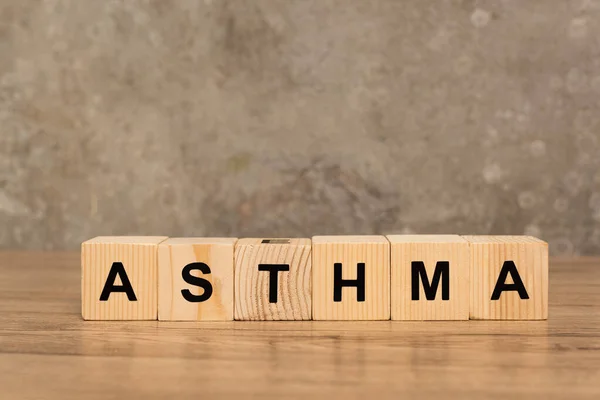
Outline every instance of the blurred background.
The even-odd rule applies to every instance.
[[[97,235],[246,236],[309,236],[317,234],[424,233],[501,234],[530,234],[549,241],[552,255],[600,255],[600,0],[442,0],[296,1],[192,0],[186,1],[0,0],[0,248],[77,249],[81,242]]]

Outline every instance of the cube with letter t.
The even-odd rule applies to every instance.
[[[499,320],[533,320],[548,319],[548,246],[546,242],[530,236],[463,236],[470,242],[471,256],[471,264],[470,319]]]
[[[235,320],[311,320],[311,243],[309,239],[269,239],[248,238],[238,240],[235,251]]]
[[[316,236],[312,238],[313,248],[313,320],[390,320],[390,244],[384,236],[374,236]]]
[[[157,320],[157,261],[158,245],[167,237],[98,237],[82,243],[82,315],[85,320]]]

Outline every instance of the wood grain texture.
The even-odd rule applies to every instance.
[[[81,260],[81,312],[84,319],[89,320],[157,320],[157,258],[158,244],[168,238],[164,237],[135,237],[98,237],[82,243]],[[112,293],[107,301],[100,301],[100,295],[107,280],[108,274],[114,262],[122,262],[138,301],[130,301],[125,293]],[[115,284],[121,285],[117,277]]]
[[[269,239],[248,238],[238,240],[235,250],[235,320],[311,320],[311,244],[310,239]],[[259,264],[289,264],[289,271],[278,273],[277,303],[269,303],[270,277],[270,271],[258,271]]]
[[[158,269],[158,319],[168,321],[218,321],[233,320],[234,300],[233,301],[234,248],[237,238],[171,238],[159,244]],[[199,286],[188,284],[181,275],[184,267],[192,263],[205,263],[210,269],[210,274],[205,274],[196,270],[192,274],[210,282],[212,289],[212,295],[208,300],[201,302],[191,302],[185,299],[181,290],[188,290],[193,296],[198,296],[204,293],[204,289]]]
[[[600,395],[600,258],[551,260],[549,318],[545,321],[451,321],[435,322],[371,321],[235,322],[83,321],[80,314],[80,252],[64,253],[0,251],[0,398],[13,400],[200,399],[338,399],[342,400],[371,398],[382,399],[416,398],[423,400],[493,399],[596,400]]]
[[[385,320],[390,319],[390,244],[384,236],[316,236],[312,238],[313,250],[313,320]],[[357,263],[365,263],[365,301],[361,302],[357,301],[357,289],[353,287],[346,287],[342,289],[342,299],[339,303],[334,301],[334,263],[342,263],[342,280],[355,280],[357,276]]]
[[[471,276],[470,319],[534,320],[548,319],[548,246],[546,242],[529,236],[463,236],[470,242],[471,250]],[[509,260],[514,262],[530,299],[521,299],[516,291],[504,291],[498,300],[490,300],[504,262]],[[506,283],[513,283],[512,279],[509,275]]]
[[[470,259],[469,242],[457,235],[388,235],[387,237],[391,244],[391,320],[469,320],[469,291]],[[421,275],[419,278],[419,300],[412,300],[412,261],[419,261],[423,263],[427,274],[428,284],[433,283],[436,266],[439,261],[449,261],[449,300],[442,300],[442,282],[440,278],[435,299],[429,300],[425,297],[424,288]]]

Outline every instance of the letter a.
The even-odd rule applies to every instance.
[[[517,291],[522,300],[529,299],[529,297],[525,287],[519,274],[515,264],[513,261],[505,261],[499,274],[499,276],[492,295],[490,300],[499,300],[500,296],[503,291]],[[507,284],[506,279],[509,273],[513,280],[513,284]]]
[[[126,293],[129,301],[137,301],[137,299],[132,286],[129,280],[124,267],[121,262],[114,262],[111,267],[104,287],[100,296],[100,301],[107,301],[109,298],[111,293],[115,292],[122,292]],[[118,286],[114,284],[117,276],[118,275],[121,281],[122,285]]]

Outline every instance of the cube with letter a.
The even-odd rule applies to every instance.
[[[463,236],[470,244],[471,259],[470,294],[470,319],[497,320],[543,320],[548,318],[548,246],[546,242],[530,236]]]
[[[82,264],[82,278],[81,282],[82,300],[82,315],[85,320],[157,320],[157,263],[158,245],[167,237],[97,237],[82,244],[81,260]]]

